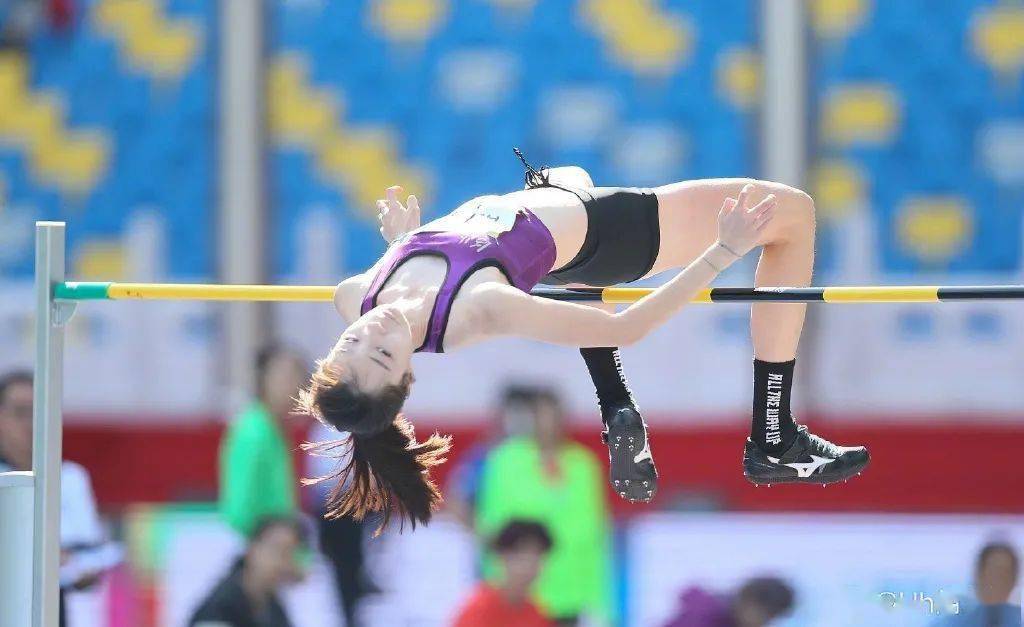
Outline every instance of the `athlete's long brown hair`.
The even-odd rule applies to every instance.
[[[318,455],[340,458],[350,455],[349,461],[327,476],[302,480],[307,485],[332,480],[337,482],[329,493],[326,517],[331,518],[350,516],[360,521],[370,512],[381,512],[384,518],[375,533],[380,534],[394,513],[414,526],[418,523],[426,524],[442,500],[440,492],[429,476],[429,469],[444,462],[451,438],[435,433],[421,443],[416,440],[413,427],[399,412],[409,393],[413,375],[407,373],[398,385],[388,386],[374,394],[362,393],[350,380],[343,380],[337,369],[325,369],[321,363],[312,377],[308,388],[300,391],[298,402],[301,409],[324,423],[351,435],[338,440],[306,444],[302,447]]]

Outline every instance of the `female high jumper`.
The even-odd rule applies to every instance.
[[[755,247],[762,247],[754,281],[757,286],[808,286],[813,266],[815,221],[813,201],[806,193],[781,184],[745,179],[717,179],[680,182],[652,189],[595,187],[586,171],[574,166],[535,170],[516,152],[527,168],[525,190],[474,198],[443,217],[421,226],[418,199],[397,200],[401,187],[390,187],[378,204],[382,235],[390,246],[375,266],[338,284],[334,306],[350,325],[318,366],[299,400],[304,410],[349,436],[310,447],[322,454],[351,455],[348,463],[323,480],[336,479],[328,515],[361,517],[374,511],[426,524],[442,497],[426,471],[444,460],[450,441],[436,434],[419,443],[400,410],[412,387],[411,355],[417,351],[444,353],[493,337],[516,336],[579,348],[595,385],[604,426],[603,438],[609,449],[611,486],[625,499],[647,501],[655,494],[657,477],[644,422],[622,374],[617,347],[634,344],[675,315],[717,275]],[[827,484],[859,475],[870,459],[865,447],[839,447],[796,424],[789,410],[797,346],[805,315],[806,304],[755,303],[750,314],[754,357],[752,426],[743,453],[743,474],[754,484],[796,482]],[[681,267],[673,278],[624,310],[534,297],[529,292],[537,283],[604,286],[633,281]]]

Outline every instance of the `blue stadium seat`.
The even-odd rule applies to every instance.
[[[664,2],[665,10],[687,15],[699,29],[694,40],[693,60],[670,75],[651,79],[633,74],[629,69],[599,61],[610,58],[606,43],[579,17],[579,3],[538,3],[526,14],[500,9],[492,2],[447,3],[448,14],[425,43],[411,47],[388,41],[370,25],[367,2],[301,3],[274,0],[271,39],[274,53],[299,53],[309,62],[309,78],[314,88],[334,91],[343,103],[338,124],[350,129],[382,124],[396,134],[401,159],[431,167],[435,184],[427,213],[446,210],[474,195],[509,190],[521,185],[522,172],[510,150],[520,144],[534,163],[578,163],[588,168],[599,183],[626,184],[609,147],[615,136],[595,138],[588,148],[559,149],[545,144],[537,120],[540,104],[552,88],[568,85],[602,86],[623,99],[618,123],[670,122],[701,141],[694,163],[678,165],[679,175],[695,170],[709,175],[753,175],[756,161],[751,116],[716,98],[710,107],[708,94],[715,94],[715,62],[721,51],[735,46],[756,47],[751,0]],[[279,238],[289,238],[306,205],[316,200],[337,204],[349,240],[345,265],[350,268],[371,262],[379,250],[374,226],[351,205],[347,191],[319,181],[314,160],[294,155],[294,147],[274,147],[274,210]],[[468,50],[505,51],[518,63],[513,92],[493,111],[458,111],[439,89],[439,74],[450,55]],[[287,255],[279,253],[290,244],[278,242],[275,271],[291,272]]]
[[[83,196],[69,197],[40,179],[28,168],[26,151],[0,151],[0,166],[10,204],[30,208],[37,218],[69,220],[69,256],[74,260],[78,247],[89,242],[121,237],[126,219],[139,205],[160,211],[169,227],[167,267],[175,278],[210,278],[213,272],[210,250],[216,198],[212,132],[216,111],[214,84],[216,67],[212,37],[216,35],[216,5],[202,0],[169,0],[161,5],[166,20],[185,19],[202,27],[202,51],[177,83],[162,82],[126,61],[118,45],[92,18],[92,13],[99,5],[96,1],[83,2],[75,27],[68,33],[40,32],[31,43],[27,58],[30,70],[30,88],[32,95],[51,94],[62,104],[61,121],[70,137],[82,131],[102,135],[109,145],[108,165],[92,190]],[[32,272],[30,259],[0,269],[0,276],[25,278]]]
[[[879,215],[882,267],[893,272],[916,272],[940,267],[953,271],[1015,272],[1020,266],[1021,210],[1013,202],[1020,195],[999,186],[979,165],[977,134],[992,119],[1020,119],[1024,114],[1024,99],[1006,91],[1006,79],[997,75],[972,49],[970,28],[981,11],[994,5],[989,1],[959,0],[937,4],[924,0],[872,3],[869,20],[840,44],[823,42],[815,70],[816,94],[835,86],[865,82],[882,82],[895,91],[902,105],[898,135],[882,146],[839,148],[823,145],[819,156],[844,158],[858,164],[870,180],[871,208]],[[892,229],[897,207],[909,196],[953,194],[973,206],[971,244],[955,250],[937,266],[938,261],[909,254]]]

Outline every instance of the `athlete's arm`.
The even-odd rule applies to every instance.
[[[772,194],[753,208],[746,208],[746,201],[750,191],[749,186],[740,193],[738,200],[728,199],[719,214],[719,239],[687,267],[647,296],[618,313],[610,313],[597,308],[532,296],[508,286],[492,284],[481,288],[481,305],[484,310],[487,330],[495,334],[516,335],[557,344],[585,347],[630,345],[640,340],[679,311],[723,270],[739,258],[755,246],[761,231],[774,215],[775,198]]]
[[[360,299],[362,292],[361,288],[365,280],[364,275],[360,274],[345,279],[336,286],[333,298],[333,302],[336,310],[346,324],[350,324],[359,317],[359,309]]]
[[[509,335],[529,338],[554,344],[583,347],[628,345],[639,339],[616,315],[596,308],[570,302],[564,302],[532,296],[508,285],[493,283],[475,289],[473,293],[484,311],[484,332],[488,335]]]
[[[386,189],[385,198],[376,200],[381,236],[389,243],[408,232],[416,229],[420,226],[421,214],[417,198],[413,195],[409,195],[404,206],[398,199],[398,194],[404,189],[400,186],[392,186]],[[346,322],[350,323],[359,317],[359,308],[366,276],[361,274],[347,278],[336,286],[333,298],[335,309]],[[383,259],[380,259],[367,273],[373,273]]]
[[[669,281],[649,295],[620,312],[614,313],[590,306],[533,296],[507,285],[491,284],[478,288],[482,303],[486,309],[487,331],[497,335],[514,335],[556,344],[581,347],[628,346],[640,341],[651,331],[675,314],[718,274],[709,263],[699,258]],[[716,244],[703,253],[702,257],[722,269],[736,259]]]
[[[402,191],[402,186],[393,186],[386,189],[386,199],[379,199],[375,202],[379,212],[378,219],[381,225],[379,230],[385,241],[389,243],[408,232],[414,230],[420,226],[420,209],[417,198],[413,195],[409,195],[405,206],[398,199],[398,193]]]

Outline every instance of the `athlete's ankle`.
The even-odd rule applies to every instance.
[[[634,399],[630,396],[607,399],[598,399],[598,405],[603,418],[624,408],[628,408],[638,412]]]
[[[581,348],[580,352],[586,364],[594,384],[599,406],[603,419],[623,406],[631,406],[635,407],[632,395],[625,380],[618,351],[616,347],[596,347],[592,348]]]
[[[764,432],[757,433],[753,429],[750,438],[759,448],[765,452],[776,456],[785,453],[793,444],[798,434],[795,423],[791,417],[787,420],[783,421],[780,429],[774,437],[766,438]]]
[[[751,430],[751,440],[763,450],[775,454],[785,451],[794,440],[797,430],[790,411],[790,400],[794,377],[795,359],[784,362],[769,362],[754,358],[753,366],[753,400]]]

